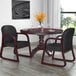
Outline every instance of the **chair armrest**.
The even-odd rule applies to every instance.
[[[45,41],[46,44],[48,41],[49,40],[55,40],[57,38],[51,37],[49,38],[48,37]]]
[[[17,43],[17,41],[15,37],[11,35],[6,35],[2,34],[2,46],[4,43],[4,38],[7,37],[7,38],[10,37],[12,38],[14,43],[15,47],[17,47],[16,41]]]
[[[61,40],[62,36],[63,35],[59,35],[57,37],[56,35],[55,42],[56,44],[57,40]]]
[[[47,42],[50,40],[55,40],[56,38],[51,37],[46,39],[44,45],[46,49]]]
[[[17,32],[17,34],[25,35],[27,37],[27,41],[30,42],[30,40],[28,34],[22,33],[21,32]]]
[[[56,38],[52,37],[46,39],[44,45],[46,49],[46,45],[47,45],[47,43],[49,40],[55,40],[55,43],[57,43],[57,40],[60,40],[61,41],[61,38],[59,38],[61,35],[57,36]],[[62,42],[61,42],[62,43]]]
[[[57,36],[56,38],[52,37],[46,39],[45,42],[46,44],[48,41],[49,40],[55,40],[56,43],[58,41],[56,40],[61,40],[61,38],[59,38],[61,35]]]

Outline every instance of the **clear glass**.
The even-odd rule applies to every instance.
[[[60,4],[61,6],[60,6],[61,12],[63,12],[63,13],[61,13],[61,28],[64,30],[65,30],[66,28],[70,28],[71,27],[75,28],[75,34],[74,35],[76,35],[76,0],[60,0]],[[64,13],[65,12],[65,13]]]
[[[75,28],[75,34],[73,35],[76,35],[76,13],[62,13],[61,16],[61,28],[64,30],[68,28],[72,28],[70,27]]]
[[[41,26],[41,32],[45,31],[44,30],[43,24],[39,25]]]

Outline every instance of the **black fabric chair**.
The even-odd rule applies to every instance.
[[[62,35],[60,35],[55,38],[49,38],[45,40],[45,50],[43,52],[41,63],[47,65],[51,66],[64,67],[65,66],[67,61],[70,62],[74,61],[75,59],[75,57],[73,49],[73,40],[74,28],[69,28],[65,30]],[[64,64],[50,63],[46,61],[45,60],[45,52],[48,50],[53,53],[51,54],[52,60],[58,60],[63,62]],[[71,59],[66,59],[64,54],[70,52],[71,50],[73,58]],[[56,57],[56,53],[54,52],[61,52],[62,56],[62,58],[58,58]],[[49,40],[54,40],[55,42],[51,43],[53,42],[48,43]],[[69,56],[71,56],[70,54]]]
[[[30,57],[31,57],[31,49],[30,45],[29,36],[27,34],[17,33],[17,32],[14,26],[10,25],[4,25],[4,27],[3,25],[1,29],[2,33],[2,40],[1,53],[0,51],[1,58],[12,61],[19,62],[19,56]],[[16,59],[14,59],[8,58],[3,56],[3,48],[6,47],[14,47],[14,54],[16,55]],[[24,47],[28,47],[29,49],[29,55],[18,54],[18,50],[16,50]],[[18,34],[25,35],[25,37],[28,39],[25,41],[19,41],[18,38]],[[25,51],[26,51],[26,50],[25,49]]]

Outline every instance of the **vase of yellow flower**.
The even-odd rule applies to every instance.
[[[41,26],[41,31],[43,31],[43,27],[42,24],[45,19],[46,16],[45,13],[39,13],[35,15],[35,16],[36,21],[38,21],[40,26]]]

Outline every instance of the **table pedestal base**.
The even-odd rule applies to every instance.
[[[32,50],[32,58],[36,53],[37,52],[40,50],[43,50],[44,52],[45,48],[43,43],[42,45],[38,45],[37,47]],[[50,56],[49,52],[47,50],[46,53]]]

